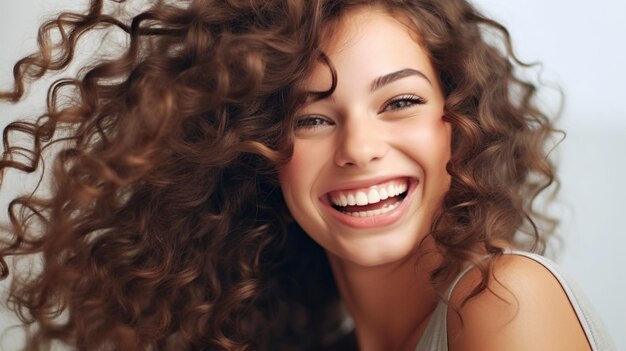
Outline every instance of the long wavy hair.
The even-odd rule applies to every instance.
[[[546,157],[546,145],[554,130],[547,116],[534,105],[536,86],[516,76],[515,67],[526,66],[515,57],[506,28],[478,13],[466,0],[222,0],[156,1],[140,13],[125,13],[123,0],[92,0],[88,13],[64,13],[39,28],[39,51],[18,61],[14,68],[15,88],[0,95],[3,100],[19,101],[30,81],[69,66],[85,33],[110,30],[126,33],[127,44],[118,56],[100,60],[71,78],[58,80],[49,88],[47,112],[35,120],[11,122],[3,131],[4,152],[0,170],[15,169],[31,173],[40,170],[44,151],[54,149],[49,195],[15,197],[9,204],[10,222],[0,241],[0,267],[3,278],[9,276],[9,259],[34,257],[41,262],[29,270],[14,270],[7,302],[29,328],[28,350],[38,350],[59,342],[80,350],[196,349],[217,350],[313,350],[354,347],[354,343],[342,344],[344,312],[323,250],[290,220],[277,181],[277,170],[290,159],[293,113],[302,101],[297,85],[322,56],[319,43],[352,8],[372,5],[392,13],[414,31],[438,72],[446,99],[445,118],[453,127],[452,156],[447,168],[453,178],[440,215],[434,221],[431,234],[445,259],[431,277],[439,292],[467,260],[482,264],[483,281],[473,293],[484,290],[489,279],[489,266],[478,259],[480,254],[501,255],[500,242],[515,242],[518,233],[529,233],[531,248],[540,251],[553,221],[532,209],[537,195],[555,180],[554,169]],[[28,135],[30,145],[11,143],[13,134]],[[539,222],[549,224],[540,232]]]

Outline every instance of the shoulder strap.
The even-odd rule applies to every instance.
[[[600,324],[599,320],[595,319],[591,311],[591,306],[584,297],[580,290],[560,269],[556,263],[540,255],[523,251],[510,249],[505,251],[506,254],[512,254],[528,258],[540,264],[548,270],[558,281],[569,300],[585,333],[589,343],[593,351],[597,351],[599,343],[592,324],[596,325]]]
[[[591,347],[592,351],[596,351],[615,350],[615,347],[599,319],[594,315],[592,306],[585,298],[580,289],[570,280],[565,275],[554,262],[540,255],[519,250],[507,249],[503,254],[512,254],[526,257],[540,264],[548,270],[557,280],[566,294],[576,314]],[[447,304],[439,302],[427,329],[424,335],[426,340],[420,340],[415,350],[417,351],[428,350],[448,350],[447,345]],[[470,265],[463,269],[450,285],[446,292],[446,298],[450,298],[456,286],[463,277],[468,272],[475,266]]]

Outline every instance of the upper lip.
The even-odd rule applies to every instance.
[[[336,191],[345,191],[359,189],[367,188],[396,179],[409,179],[415,177],[400,175],[396,175],[392,176],[381,176],[372,178],[342,182],[338,184],[334,184],[332,188],[324,192],[321,196],[322,199],[326,197],[330,193]]]

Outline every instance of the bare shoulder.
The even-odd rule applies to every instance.
[[[585,334],[567,296],[559,282],[548,269],[539,263],[527,257],[516,255],[503,255],[494,262],[493,275],[487,289],[471,299],[456,312],[452,307],[448,312],[448,342],[450,351],[529,350],[566,350],[570,351],[583,350],[590,350]],[[451,297],[452,304],[458,306],[480,281],[480,272],[476,269],[472,269],[460,280]]]

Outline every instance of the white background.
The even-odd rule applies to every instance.
[[[626,350],[626,303],[623,297],[626,285],[623,271],[626,267],[626,233],[623,228],[626,193],[626,169],[624,153],[626,149],[626,88],[626,2],[619,0],[600,0],[584,3],[578,0],[473,0],[486,14],[504,23],[512,34],[516,53],[526,62],[541,61],[544,65],[542,77],[546,83],[559,85],[566,94],[565,111],[558,125],[567,132],[567,139],[558,147],[558,159],[562,183],[559,211],[562,221],[559,234],[564,248],[553,256],[585,291],[607,326],[618,348]],[[34,48],[38,24],[51,13],[60,9],[85,8],[84,1],[73,0],[27,0],[15,1],[3,0],[0,4],[0,88],[9,87],[13,62]],[[0,128],[13,119],[30,115],[37,104],[29,102],[18,106],[0,104]],[[22,179],[11,173],[2,191],[2,204],[23,185]],[[19,344],[18,333],[12,332],[6,335],[0,346],[3,350]],[[0,312],[0,331],[5,329],[15,320],[9,314]],[[546,89],[542,98],[549,106],[555,106],[558,96]],[[33,101],[42,101],[42,90],[36,86],[30,95]]]

